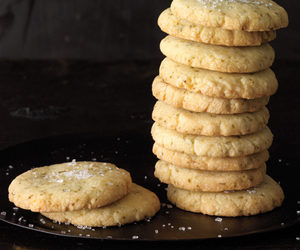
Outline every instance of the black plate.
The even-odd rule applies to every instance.
[[[250,217],[228,218],[220,218],[187,212],[174,208],[167,201],[165,193],[166,185],[160,183],[153,176],[154,165],[156,160],[151,151],[152,139],[144,135],[133,133],[125,133],[115,137],[86,134],[82,135],[71,135],[42,139],[18,145],[7,149],[0,152],[0,204],[1,220],[24,228],[61,236],[121,240],[148,240],[153,241],[176,240],[190,240],[239,236],[285,228],[298,223],[300,218],[296,211],[300,209],[299,194],[294,190],[299,190],[297,178],[292,175],[293,164],[284,159],[272,159],[269,163],[269,173],[275,180],[280,181],[287,197],[282,206],[269,213]],[[37,213],[15,208],[7,199],[7,189],[10,182],[19,174],[33,167],[69,161],[73,159],[79,160],[94,160],[111,162],[130,171],[134,182],[149,188],[159,196],[163,205],[159,213],[152,219],[120,227],[100,228],[79,228],[75,226],[55,223]]]

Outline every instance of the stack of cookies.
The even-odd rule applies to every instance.
[[[284,9],[271,0],[173,0],[170,8],[161,13],[158,22],[161,29],[169,35],[161,41],[160,48],[166,57],[161,63],[159,75],[154,79],[152,87],[153,94],[158,100],[154,108],[152,116],[155,122],[151,130],[154,141],[153,152],[159,159],[155,167],[155,176],[168,185],[168,199],[177,206],[185,210],[220,216],[232,216],[251,215],[269,211],[282,204],[284,195],[280,186],[270,177],[266,175],[266,162],[269,156],[268,149],[272,143],[273,136],[267,125],[269,118],[269,111],[265,106],[268,102],[270,96],[276,92],[278,85],[275,75],[270,68],[274,60],[274,49],[267,43],[275,38],[277,29],[288,26],[288,17]]]
[[[129,173],[123,169],[117,168],[114,164],[99,162],[74,162],[59,164],[32,169],[20,175],[13,180],[9,187],[9,200],[19,207],[24,209],[28,209],[34,212],[39,212],[46,217],[59,222],[68,223],[81,226],[100,227],[119,225],[141,220],[153,216],[160,208],[160,202],[156,195],[150,191],[132,182],[131,178]]]

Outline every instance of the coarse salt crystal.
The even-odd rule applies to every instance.
[[[214,221],[218,222],[222,222],[222,218],[218,217],[214,219],[216,220]]]

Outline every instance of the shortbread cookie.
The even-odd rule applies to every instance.
[[[152,192],[136,184],[133,183],[131,192],[123,198],[107,206],[99,208],[88,210],[70,211],[58,213],[41,213],[46,217],[50,219],[64,223],[70,223],[76,225],[99,227],[109,226],[122,225],[133,222],[138,221],[154,216],[156,212],[160,209],[160,202],[157,196]]]
[[[95,162],[71,162],[59,164],[32,169],[20,175],[13,180],[9,187],[9,200],[19,207],[36,212],[58,212],[97,208],[112,203],[126,195],[130,191],[131,185],[131,178],[128,172],[109,163]]]
[[[278,87],[278,82],[274,73],[270,68],[256,73],[238,74],[240,73],[233,74],[214,71],[190,67],[171,60],[172,59],[165,58],[160,65],[160,76],[165,82],[179,88],[209,96],[224,98],[240,98],[253,99],[273,95],[276,91]]]
[[[158,100],[163,101],[168,104],[174,106],[178,108],[182,108],[190,111],[199,112],[205,112],[217,114],[232,114],[250,112],[254,112],[259,110],[268,103],[270,97],[264,97],[256,99],[229,99],[212,97],[206,96],[201,94],[188,91],[184,89],[177,88],[165,83],[160,77],[156,77],[153,82],[152,89],[153,94]]]
[[[249,216],[270,211],[281,205],[284,198],[284,194],[279,184],[275,182],[272,178],[266,175],[263,183],[258,186],[247,190],[227,192],[227,191],[218,193],[208,192],[198,192],[179,189],[171,185],[168,186],[168,191],[167,193],[169,201],[171,202],[181,209],[193,212],[219,216]]]
[[[171,9],[174,14],[180,18],[185,19],[191,22],[205,26],[221,28],[231,30],[258,31],[263,31],[274,30],[288,26],[288,16],[285,10],[276,3],[270,0],[174,0],[171,5]]]
[[[273,136],[269,128],[267,127],[260,131],[253,134],[240,136],[231,136],[227,137],[221,136],[217,137],[197,135],[190,135],[178,133],[177,131],[168,129],[161,126],[155,122],[152,127],[151,133],[153,138],[156,143],[168,149],[184,153],[198,156],[221,157],[238,157],[253,154],[268,149],[272,143]]]
[[[206,69],[223,72],[234,73],[246,73],[257,72],[269,68],[272,64],[274,60],[275,54],[273,49],[270,45],[266,43],[260,46],[250,47],[230,47],[206,44],[187,40],[170,36],[168,36],[161,41],[160,46],[161,51],[164,55],[177,62],[188,66]]]
[[[260,110],[256,112],[250,113],[235,114],[229,115],[214,114],[203,112],[193,112],[177,108],[160,101],[158,101],[153,108],[152,119],[165,128],[177,130],[175,131],[185,134],[190,134],[212,136],[222,136],[243,135],[257,132],[265,127],[269,118],[269,113],[266,107],[264,107]]]
[[[193,191],[216,192],[237,190],[241,190],[256,186],[263,182],[266,172],[266,168],[265,164],[256,169],[253,169],[241,171],[212,171],[193,169],[185,168],[168,163],[160,160],[156,163],[155,167],[155,171],[154,175],[163,183],[171,184],[175,187],[187,190]]]
[[[162,12],[158,19],[158,24],[162,31],[163,31],[170,35],[181,38],[194,41],[199,42],[217,45],[232,46],[258,46],[263,43],[268,42],[274,40],[276,36],[276,32],[272,30],[273,31],[255,32],[250,32],[238,30],[231,30],[219,28],[204,26],[195,24],[182,19],[180,19],[173,15],[170,9],[166,9],[166,10]]]
[[[156,143],[154,143],[153,148],[153,153],[160,159],[168,162],[172,164],[187,168],[215,171],[238,171],[257,168],[263,165],[269,158],[269,154],[267,150],[253,154],[239,157],[215,157],[197,156],[179,152],[167,149],[163,147]]]

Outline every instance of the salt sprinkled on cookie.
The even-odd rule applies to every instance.
[[[204,8],[217,9],[215,10],[221,11],[221,8],[220,8],[223,4],[234,3],[251,4],[259,6],[262,5],[268,7],[274,5],[270,2],[268,2],[260,0],[197,0]]]
[[[9,198],[16,206],[36,212],[61,212],[96,208],[107,205],[124,197],[130,190],[132,181],[129,173],[125,170],[121,169],[110,163],[94,162],[77,162],[73,158],[72,162],[59,164],[31,169],[15,178],[9,186]]]

